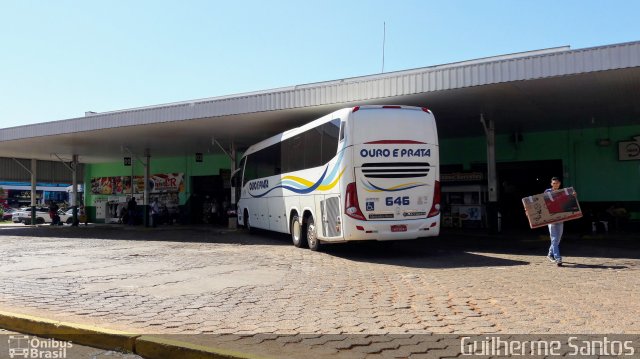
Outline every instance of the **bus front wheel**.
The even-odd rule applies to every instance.
[[[320,249],[320,242],[317,237],[317,232],[313,217],[309,216],[308,218],[306,228],[307,226],[307,235],[306,235],[309,248],[313,251],[319,251]]]
[[[298,215],[294,215],[292,218],[290,228],[291,235],[292,241],[294,246],[300,248],[306,246],[306,239],[303,232],[301,223],[300,219]]]

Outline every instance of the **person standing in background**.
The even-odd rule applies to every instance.
[[[158,198],[156,197],[153,202],[151,206],[152,223],[152,227],[156,228],[159,220],[160,209],[160,206],[158,202]]]

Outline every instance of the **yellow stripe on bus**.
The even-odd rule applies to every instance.
[[[412,182],[410,183],[401,184],[385,189],[384,191],[390,191],[401,187],[408,186],[417,185],[421,185],[425,183],[413,182]],[[371,192],[383,192],[383,191],[383,190],[374,189],[370,189],[366,188],[366,191]]]
[[[286,176],[282,178],[283,182],[285,180],[292,180],[299,183],[309,187],[311,187],[314,183],[305,179],[299,177],[291,176]]]
[[[337,184],[339,180],[342,176],[346,168],[346,166],[340,173],[335,180],[331,183],[327,185],[322,185],[318,187],[318,190],[323,191],[329,190],[333,188]]]

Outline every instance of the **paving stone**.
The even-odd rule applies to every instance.
[[[453,356],[455,350],[436,346],[437,352],[420,351],[437,336],[392,336],[399,333],[472,334],[499,333],[640,333],[640,322],[634,314],[640,312],[640,250],[636,247],[614,248],[604,245],[581,249],[582,242],[562,243],[572,251],[566,254],[567,267],[559,269],[545,262],[544,254],[546,242],[540,241],[538,250],[526,246],[510,248],[509,238],[499,247],[470,251],[449,246],[445,241],[401,243],[399,253],[360,243],[328,247],[324,254],[288,246],[288,239],[269,234],[248,237],[247,233],[194,229],[148,231],[133,229],[67,228],[42,236],[43,229],[12,231],[0,228],[0,309],[41,315],[61,320],[91,324],[99,323],[115,329],[172,334],[186,333],[247,334],[229,342],[239,347],[265,346],[291,349],[291,355],[346,357],[391,358],[424,355]],[[299,334],[351,334],[331,340],[295,337]],[[259,337],[265,334],[293,334],[285,336]]]

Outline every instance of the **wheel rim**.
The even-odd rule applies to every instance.
[[[309,247],[313,248],[316,247],[317,242],[315,228],[315,224],[312,222],[308,224],[307,237],[309,245]]]
[[[293,221],[292,228],[292,238],[295,244],[300,242],[301,232],[301,228],[299,220],[298,221],[297,219]]]

